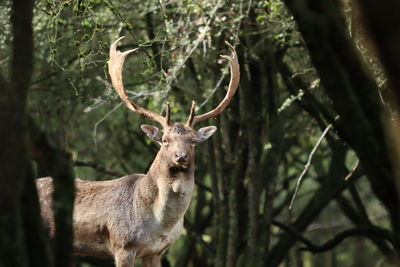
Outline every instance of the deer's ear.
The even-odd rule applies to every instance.
[[[217,128],[218,127],[212,126],[208,126],[206,127],[200,128],[197,132],[195,138],[192,140],[196,143],[200,143],[206,140],[210,137],[216,132]]]
[[[161,142],[161,141],[163,134],[161,130],[156,127],[148,125],[143,124],[142,126],[141,124],[141,129],[145,132],[148,137],[157,142]]]

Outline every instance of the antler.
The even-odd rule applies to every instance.
[[[231,52],[232,56],[224,55],[220,55],[220,57],[226,59],[229,63],[230,67],[231,77],[228,89],[224,99],[221,102],[216,108],[204,114],[193,117],[194,115],[194,101],[193,101],[189,117],[186,125],[193,127],[197,123],[217,116],[222,113],[229,104],[238,87],[240,79],[240,67],[238,61],[237,54],[235,48],[229,43],[226,40],[225,43],[229,48]]]
[[[170,125],[170,109],[168,103],[166,110],[166,116],[164,117],[158,114],[143,108],[137,105],[128,97],[122,81],[122,71],[124,62],[127,55],[137,50],[138,48],[130,50],[123,52],[117,51],[117,45],[125,36],[119,38],[111,45],[110,50],[110,57],[108,62],[109,72],[113,86],[116,91],[121,99],[130,110],[144,115],[150,118],[155,121],[159,122],[163,127]]]

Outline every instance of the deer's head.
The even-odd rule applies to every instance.
[[[191,166],[194,159],[194,152],[195,146],[209,138],[218,128],[214,126],[210,126],[201,128],[197,131],[180,123],[175,123],[167,127],[164,127],[162,131],[156,127],[148,125],[142,125],[141,128],[150,138],[160,144],[161,147],[159,153],[162,160],[164,162],[172,169],[177,171],[187,169]]]
[[[170,118],[170,107],[168,103],[166,106],[166,115],[162,116],[158,114],[143,108],[135,104],[127,95],[122,82],[122,72],[123,66],[126,56],[137,49],[134,49],[123,52],[117,51],[117,43],[125,37],[120,37],[110,46],[109,72],[114,88],[122,100],[130,110],[144,115],[148,117],[162,125],[162,131],[155,126],[145,125],[141,126],[142,130],[153,140],[161,145],[159,153],[163,161],[167,163],[171,168],[180,169],[186,169],[190,167],[194,158],[194,149],[196,145],[208,139],[218,129],[214,126],[203,127],[196,131],[193,126],[199,122],[218,116],[230,103],[239,83],[240,77],[240,70],[236,52],[233,46],[226,42],[231,52],[232,56],[220,55],[230,63],[231,77],[229,87],[225,97],[216,108],[204,114],[195,116],[195,103],[193,100],[188,120],[185,124],[179,123],[171,123]]]

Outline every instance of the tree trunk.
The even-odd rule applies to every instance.
[[[368,176],[373,191],[389,212],[397,246],[396,250],[400,253],[400,202],[399,193],[396,189],[394,166],[391,161],[389,151],[385,142],[384,122],[381,118],[382,110],[378,89],[373,79],[366,69],[349,35],[345,19],[339,1],[331,0],[322,2],[315,0],[284,0],[294,17],[309,51],[311,59],[318,72],[325,90],[332,101],[336,112],[340,115],[340,119],[335,126],[341,138],[351,146],[357,154],[361,164]]]
[[[1,96],[0,103],[0,184],[2,184],[0,195],[0,209],[2,213],[0,220],[0,266],[48,266],[41,231],[37,202],[36,189],[33,185],[33,177],[30,162],[27,151],[27,141],[26,108],[27,94],[31,79],[33,64],[33,31],[32,27],[33,7],[33,0],[19,1],[15,0],[12,4],[11,19],[13,34],[13,45],[10,78],[9,82],[0,73],[0,92]]]
[[[398,49],[400,46],[400,28],[397,26],[400,25],[400,2],[393,0],[376,1],[370,0],[356,0],[361,14],[361,18],[365,27],[374,43],[376,47],[376,51],[381,61],[382,62],[392,88],[394,100],[397,104],[398,109],[400,106],[400,78],[398,74],[400,73],[400,56]]]

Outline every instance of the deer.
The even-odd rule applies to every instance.
[[[138,48],[122,52],[117,49],[117,45],[125,37],[119,37],[110,47],[108,66],[112,84],[119,97],[130,111],[144,115],[162,126],[162,130],[154,126],[144,124],[140,127],[148,137],[160,145],[160,149],[146,174],[131,174],[114,180],[98,181],[87,181],[76,178],[75,183],[76,191],[73,216],[73,245],[74,255],[86,257],[105,258],[113,258],[117,267],[134,267],[134,259],[140,259],[143,267],[159,267],[161,257],[165,252],[180,236],[183,229],[184,215],[189,206],[194,188],[195,152],[196,145],[206,140],[214,134],[218,127],[212,126],[203,127],[196,131],[194,125],[207,119],[214,118],[222,113],[230,103],[238,87],[240,78],[240,69],[235,48],[225,41],[232,54],[219,56],[228,61],[230,68],[230,82],[224,99],[212,110],[206,113],[195,116],[195,101],[192,102],[189,115],[186,123],[172,123],[170,117],[170,107],[167,102],[164,116],[141,107],[129,98],[123,84],[122,77],[123,67],[126,57]],[[53,185],[51,176],[37,179],[37,186],[44,227],[49,231],[50,237],[54,236],[55,228],[52,207],[52,199]]]

